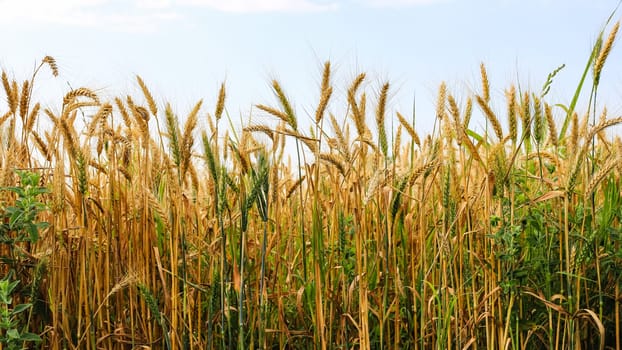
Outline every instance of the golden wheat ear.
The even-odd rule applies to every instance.
[[[47,64],[51,70],[54,77],[58,77],[59,73],[59,72],[56,60],[51,56],[45,56],[42,61],[42,63]]]
[[[279,83],[277,80],[272,80],[272,88],[280,103],[284,113],[287,117],[287,121],[290,126],[294,131],[298,131],[298,125],[296,116],[290,102]]]
[[[289,125],[289,118],[287,114],[275,108],[268,106],[260,104],[256,105],[255,106],[255,107],[261,110],[278,118]]]
[[[557,130],[557,127],[555,123],[552,110],[552,106],[547,103],[545,103],[545,116],[549,133],[549,141],[554,147],[558,147],[559,145]]]
[[[454,126],[454,130],[456,134],[456,141],[459,146],[462,144],[462,139],[463,139],[462,135],[464,134],[463,130],[463,124],[460,119],[460,112],[456,101],[452,94],[448,94],[447,98],[449,110]]]
[[[415,144],[420,147],[421,147],[421,143],[419,135],[416,132],[414,128],[405,118],[401,113],[397,112],[396,113],[396,114],[400,123],[405,129],[412,139]]]
[[[320,101],[316,110],[315,120],[316,124],[319,124],[323,117],[330,98],[332,94],[333,89],[330,85],[330,63],[331,62],[327,61],[324,66],[321,87],[321,94]]]
[[[99,104],[100,102],[99,98],[95,92],[88,88],[84,87],[81,87],[76,89],[72,90],[66,94],[63,100],[63,105],[67,106],[76,101],[77,97],[85,97],[93,101],[94,103]]]
[[[602,48],[597,58],[594,63],[593,73],[595,85],[598,85],[605,62],[609,55],[616,37],[618,31],[620,26],[620,22],[616,22]]]
[[[150,91],[147,87],[142,78],[138,75],[136,75],[136,79],[147,102],[150,111],[154,117],[156,117],[158,112],[157,104],[156,103]]]
[[[482,97],[485,102],[488,103],[490,102],[490,85],[488,77],[487,71],[483,62],[480,65],[480,71],[482,86]]]
[[[362,84],[366,76],[366,73],[360,73],[354,80],[348,90],[347,96],[349,108],[356,127],[358,133],[360,137],[366,137],[367,133],[367,128],[365,124],[365,114],[364,110],[365,102],[365,93],[362,94],[360,103],[356,100],[356,95],[359,88]]]
[[[191,153],[194,142],[194,138],[193,133],[198,121],[198,114],[202,105],[203,101],[199,100],[195,105],[189,114],[185,123],[183,132],[181,135],[181,163],[182,167],[181,171],[182,177],[190,166],[191,158]]]
[[[18,86],[16,81],[10,82],[7,74],[3,70],[1,79],[7,97],[7,101],[9,109],[9,112],[14,116],[17,112],[19,103],[18,99],[19,91]]]
[[[507,108],[507,115],[509,130],[509,134],[511,139],[513,143],[516,143],[518,134],[517,131],[517,118],[516,114],[517,110],[516,95],[516,89],[513,84],[506,92]]]
[[[497,117],[483,97],[479,96],[476,96],[476,100],[478,104],[482,110],[485,116],[491,124],[494,132],[498,139],[501,140],[503,139],[503,134],[501,125]]]
[[[112,111],[112,104],[106,103],[100,107],[98,111],[93,117],[90,123],[87,128],[87,135],[93,135],[95,132],[98,125],[103,125],[106,119]]]
[[[214,114],[217,121],[221,119],[225,107],[226,91],[226,87],[224,82],[222,82],[220,87],[216,106],[215,110],[215,114]]]

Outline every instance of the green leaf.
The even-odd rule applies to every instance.
[[[465,131],[467,135],[472,137],[476,140],[481,143],[484,141],[484,138],[480,135],[474,131],[470,129],[468,129]]]
[[[24,195],[25,193],[23,188],[19,187],[14,187],[10,186],[12,187],[4,187],[0,188],[0,190],[4,191],[8,191],[16,193],[18,196],[19,197],[24,197]]]
[[[12,315],[15,315],[20,313],[24,311],[32,306],[30,303],[26,303],[24,304],[20,304],[14,307],[13,312],[12,310]]]
[[[23,214],[23,211],[19,210],[15,210],[12,214],[9,219],[9,224],[12,229],[19,229],[19,225],[23,222],[22,218]]]
[[[7,290],[8,294],[12,294],[13,290],[16,288],[19,283],[19,280],[12,281],[14,282],[9,283]]]
[[[25,228],[29,235],[29,240],[34,243],[34,242],[38,241],[39,237],[39,231],[37,225],[33,224],[28,224]]]
[[[17,329],[14,328],[12,329],[7,330],[6,335],[9,339],[16,339],[14,340],[20,339],[20,335]]]
[[[42,340],[40,336],[34,333],[29,332],[25,332],[27,333],[22,334],[20,340],[24,341],[41,342]]]

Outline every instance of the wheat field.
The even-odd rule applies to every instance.
[[[39,185],[50,190],[37,196],[45,206],[32,220],[47,223],[30,242],[13,242],[17,231],[5,229],[0,246],[0,270],[21,282],[13,299],[34,305],[19,321],[23,328],[42,337],[40,344],[23,343],[47,349],[353,349],[621,349],[622,220],[622,139],[608,130],[622,119],[595,108],[599,81],[619,25],[601,33],[570,103],[548,100],[558,69],[550,74],[541,90],[526,91],[509,84],[504,100],[492,102],[486,67],[481,65],[481,87],[459,103],[455,95],[466,96],[440,83],[436,105],[435,128],[429,135],[418,135],[413,115],[389,112],[386,99],[393,86],[388,82],[375,86],[363,72],[345,88],[345,106],[335,106],[330,62],[326,62],[320,84],[320,97],[310,125],[303,126],[292,101],[278,80],[270,83],[278,104],[256,104],[254,113],[263,116],[235,129],[227,112],[226,85],[216,92],[216,109],[208,110],[200,100],[188,114],[179,117],[170,105],[154,100],[147,83],[137,76],[136,83],[142,94],[104,99],[87,87],[70,89],[59,103],[48,108],[31,99],[38,74],[60,74],[54,57],[45,56],[31,78],[21,82],[2,72],[6,104],[1,106],[0,187],[20,187],[16,170],[38,174]],[[485,116],[485,129],[477,133],[469,122],[474,112]],[[1,191],[0,206],[3,210],[17,199],[11,191]],[[578,100],[581,90],[589,94],[589,101]]]

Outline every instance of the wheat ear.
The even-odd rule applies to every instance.
[[[618,30],[619,30],[620,22],[616,22],[609,35],[596,60],[594,64],[593,73],[594,77],[594,81],[596,85],[598,84],[604,64],[613,46]]]
[[[147,102],[149,109],[153,116],[157,116],[158,109],[154,99],[153,96],[150,91],[147,87],[142,78],[138,75],[136,75],[136,79]]]

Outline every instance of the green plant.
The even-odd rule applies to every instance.
[[[16,170],[16,172],[20,178],[20,186],[2,187],[0,190],[12,192],[17,195],[14,205],[4,208],[1,214],[2,223],[0,226],[0,243],[5,243],[10,245],[12,251],[15,243],[22,242],[36,243],[39,239],[39,232],[49,226],[47,222],[40,222],[36,219],[39,213],[46,209],[46,205],[38,200],[38,196],[51,192],[45,187],[39,186],[40,179],[40,175],[36,173],[26,171]]]
[[[0,343],[9,350],[14,349],[21,349],[26,348],[22,345],[26,342],[41,342],[41,338],[36,334],[19,330],[20,326],[20,322],[19,315],[33,306],[28,303],[15,305],[12,309],[10,306],[13,302],[13,293],[19,282],[18,280],[10,282],[8,276],[0,281]]]
[[[3,208],[0,214],[0,242],[8,247],[7,253],[0,256],[0,260],[8,266],[8,273],[0,283],[0,328],[2,332],[0,342],[7,345],[8,349],[16,349],[21,348],[20,344],[29,341],[41,341],[40,337],[33,333],[26,332],[30,319],[30,314],[26,321],[17,316],[32,307],[31,303],[18,304],[13,308],[8,307],[13,303],[13,296],[17,294],[16,288],[20,282],[28,280],[26,267],[30,265],[30,253],[28,248],[39,240],[39,232],[47,227],[49,223],[38,220],[39,214],[46,209],[46,205],[38,200],[38,196],[50,192],[47,188],[39,186],[40,175],[32,172],[15,170],[20,179],[19,186],[6,187],[0,188],[0,190],[14,193],[17,197],[12,205]],[[33,284],[29,282],[24,290],[30,291],[30,299],[34,294]],[[19,279],[9,283],[9,278],[14,275]],[[20,333],[19,328],[25,330]],[[26,243],[25,247],[22,243]]]

